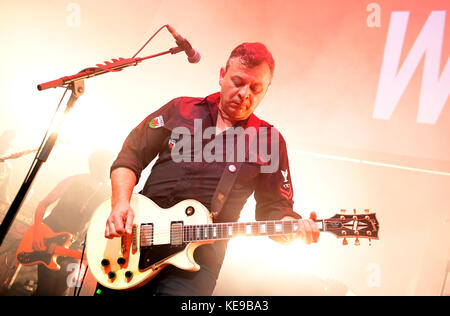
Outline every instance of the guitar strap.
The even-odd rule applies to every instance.
[[[222,175],[213,197],[211,205],[211,212],[214,219],[217,219],[225,204],[227,200],[233,186],[237,178],[240,173],[241,168],[244,162],[235,161],[237,162],[228,163],[225,168]],[[242,133],[238,135],[238,142],[244,140],[245,144],[245,137],[246,133]],[[233,161],[234,156],[234,152],[230,152],[227,157],[227,161]]]
[[[243,162],[238,162],[234,163],[228,163],[225,168],[220,179],[217,187],[213,196],[211,206],[213,219],[217,219],[224,205],[235,182],[241,168]]]

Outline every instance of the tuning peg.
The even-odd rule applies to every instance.
[[[346,237],[344,237],[342,244],[343,245],[345,246],[348,245],[348,240],[347,242]]]
[[[359,237],[356,237],[355,244],[357,246],[361,245],[360,244],[360,242],[358,238]]]
[[[366,209],[363,211],[367,214],[369,214],[370,210],[371,209]]]
[[[357,213],[356,209],[353,209],[353,214],[354,212],[353,219],[355,221],[359,220],[358,219],[357,215],[355,214]]]
[[[346,213],[346,209],[342,209],[340,210],[341,214],[345,214]]]
[[[373,245],[371,243],[371,238],[367,239],[369,240],[369,246]]]

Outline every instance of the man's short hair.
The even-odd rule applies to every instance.
[[[235,58],[240,58],[241,61],[246,67],[251,68],[258,66],[264,62],[266,62],[268,65],[273,76],[275,66],[275,62],[272,55],[265,45],[256,41],[255,43],[243,43],[236,47],[231,53],[226,66],[226,70],[228,70],[231,60]]]

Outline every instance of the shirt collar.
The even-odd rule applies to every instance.
[[[220,92],[217,92],[206,97],[198,103],[196,105],[208,106],[210,114],[214,127],[217,123],[217,117],[219,112],[218,107],[220,100]],[[235,124],[235,127],[242,126],[240,127],[246,128],[253,127],[258,128],[261,123],[260,119],[252,113],[249,118],[245,120],[239,121]]]

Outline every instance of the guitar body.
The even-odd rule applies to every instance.
[[[286,220],[274,220],[250,222],[213,223],[209,210],[199,202],[191,199],[182,201],[168,209],[163,209],[148,198],[139,194],[133,194],[129,203],[135,214],[132,233],[110,239],[104,237],[107,220],[111,212],[111,200],[107,200],[98,207],[91,219],[87,234],[86,247],[86,256],[91,273],[99,283],[108,288],[116,290],[127,290],[139,287],[150,281],[166,266],[172,265],[184,270],[197,271],[201,268],[194,260],[194,251],[198,246],[219,240],[228,239],[239,236],[271,236],[288,235],[301,231],[301,226],[298,219]],[[347,244],[346,238],[356,238],[355,245],[359,245],[359,238],[378,239],[379,224],[374,213],[356,214],[356,210],[354,215],[337,214],[329,219],[315,220],[319,231],[326,231],[334,234],[340,238],[344,238],[343,245]]]
[[[62,247],[67,249],[71,244],[72,235],[67,232],[54,233],[47,225],[42,224],[41,228],[43,231],[46,250],[42,251],[34,251],[32,246],[34,238],[35,225],[31,226],[24,235],[24,236],[19,246],[16,254],[18,262],[26,266],[40,263],[52,270],[59,270],[60,268],[56,261],[59,255],[56,250]]]
[[[126,290],[140,287],[152,279],[167,265],[173,265],[181,269],[192,271],[197,271],[201,268],[194,260],[193,255],[196,248],[202,244],[215,242],[214,241],[184,242],[179,233],[183,225],[200,225],[212,222],[209,210],[199,202],[194,200],[185,200],[168,209],[162,209],[152,201],[143,195],[133,194],[130,203],[135,215],[132,235],[108,239],[104,237],[106,223],[111,211],[111,201],[107,200],[98,207],[91,220],[87,235],[86,246],[86,255],[90,271],[100,284],[108,288],[118,290]]]

